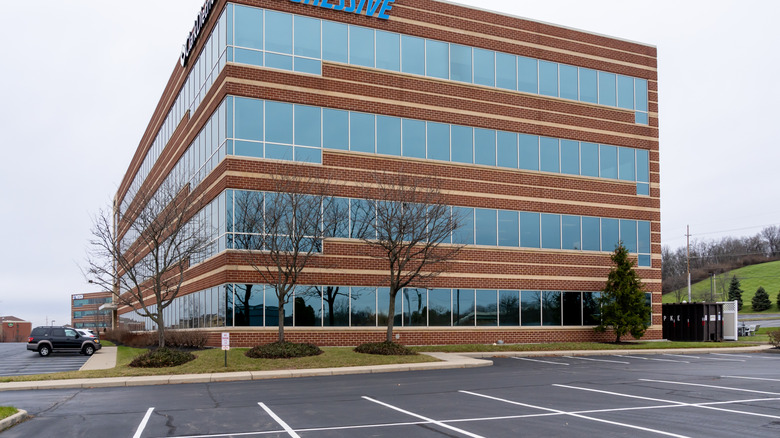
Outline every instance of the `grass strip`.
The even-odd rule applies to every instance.
[[[14,407],[4,406],[0,406],[0,420],[7,418],[17,413],[18,409]]]

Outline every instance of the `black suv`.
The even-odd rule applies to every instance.
[[[80,335],[75,329],[58,326],[42,326],[33,329],[28,339],[27,350],[36,351],[42,356],[49,356],[52,352],[61,351],[78,352],[90,356],[102,347],[99,340],[94,337],[88,337]]]

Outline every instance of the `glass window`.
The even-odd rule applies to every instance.
[[[638,149],[636,152],[636,157],[637,169],[636,180],[640,182],[649,182],[649,154],[647,150]]]
[[[618,95],[617,97],[618,107],[628,109],[634,109],[634,78],[618,75],[617,78],[617,85]]]
[[[401,118],[383,116],[376,116],[377,130],[377,153],[390,155],[401,156]]]
[[[580,144],[581,162],[581,175],[585,176],[598,177],[599,175],[599,148],[597,144],[581,142]]]
[[[474,62],[474,83],[491,87],[495,86],[495,52],[483,49],[475,48],[473,52]]]
[[[401,35],[401,72],[423,75],[425,74],[425,40],[420,38]]]
[[[638,256],[638,260],[637,265],[641,267],[648,267],[652,266],[651,257],[650,255],[645,254],[641,254]]]
[[[521,293],[521,326],[541,326],[541,291],[529,291],[523,290]]]
[[[349,326],[350,310],[350,297],[349,299],[350,288],[342,286],[325,286],[323,287],[313,287],[309,289],[310,293],[316,293],[316,297],[322,297],[323,315],[323,326]]]
[[[521,231],[520,240],[521,238],[520,246],[528,248],[540,248],[540,214],[538,213],[520,212],[520,233]]]
[[[637,195],[644,196],[649,196],[649,184],[647,183],[637,183]]]
[[[293,151],[292,147],[288,145],[284,145],[274,144],[269,143],[265,145],[265,158],[271,159],[286,160],[293,160]]]
[[[264,310],[265,312],[265,325],[269,327],[279,326],[279,316],[278,312],[279,308],[279,301],[276,295],[276,293],[273,287],[265,287],[265,299],[266,305]],[[287,326],[293,326],[293,307],[292,303],[286,303],[282,305],[282,312],[284,316],[284,324]]]
[[[497,241],[497,228],[496,210],[490,209],[480,209],[475,209],[476,227],[476,245],[488,245],[495,246]]]
[[[647,80],[643,79],[635,79],[635,94],[636,110],[641,111],[648,112],[648,97]]]
[[[447,124],[428,122],[427,125],[427,150],[428,158],[431,159],[449,161],[450,159],[450,126]]]
[[[349,31],[349,42],[350,64],[370,67],[374,67],[374,33],[373,29],[369,29],[356,26],[350,26]]]
[[[578,68],[571,66],[562,64],[559,66],[560,80],[560,97],[574,100],[578,100]]]
[[[400,38],[399,34],[391,33],[380,31],[376,31],[376,67],[382,69],[394,71],[400,71]]]
[[[296,55],[320,59],[321,57],[321,33],[320,26],[321,20],[296,15],[294,18],[294,54]]]
[[[501,167],[514,168],[518,168],[518,155],[517,134],[500,131],[497,134],[497,165]]]
[[[561,292],[557,291],[542,291],[542,325],[547,326],[561,326]]]
[[[628,220],[620,219],[620,239],[622,242],[624,247],[631,253],[637,253],[637,222],[633,220]]]
[[[452,322],[451,303],[451,289],[434,289],[429,291],[428,297],[429,303],[428,317],[430,326],[451,326]]]
[[[578,326],[582,325],[582,292],[563,292],[563,326]]]
[[[539,94],[550,96],[558,96],[558,64],[546,61],[539,61]]]
[[[592,103],[598,103],[598,85],[597,72],[594,70],[583,68],[579,68],[579,81],[580,85],[579,92],[581,101]]]
[[[512,90],[517,90],[517,65],[516,56],[498,52],[496,54],[496,87]]]
[[[520,323],[520,295],[518,290],[499,290],[498,293],[499,317],[499,326],[518,326]]]
[[[348,26],[341,23],[326,21],[322,21],[322,50],[323,59],[326,60],[344,63],[348,63]]]
[[[447,43],[431,40],[426,40],[426,76],[447,79],[449,78],[448,65],[449,67],[448,55],[449,46]]]
[[[453,325],[458,326],[475,326],[475,310],[474,306],[475,294],[475,290],[471,289],[453,289]]]
[[[635,123],[639,124],[643,124],[645,125],[649,124],[648,114],[644,112],[636,112],[635,115]]]
[[[321,61],[307,58],[295,57],[294,60],[294,71],[313,74],[320,75],[321,73]]]
[[[613,219],[601,218],[601,228],[602,244],[601,242],[602,251],[609,252],[613,252],[619,243],[619,219]]]
[[[403,294],[402,300],[403,310],[403,326],[428,326],[427,315],[427,289],[414,289],[404,288],[401,293]]]
[[[350,233],[352,238],[374,238],[376,235],[375,222],[376,220],[375,205],[372,201],[361,199],[352,199],[350,202],[350,222],[351,226]]]
[[[288,70],[292,70],[293,66],[293,61],[292,56],[269,53],[265,53],[265,65],[272,68]]]
[[[523,169],[539,171],[539,137],[525,134],[518,134],[519,142],[519,168]]]
[[[473,128],[455,125],[451,126],[452,133],[451,160],[455,162],[468,163],[473,163],[473,136],[472,129]]]
[[[321,121],[320,108],[300,105],[295,105],[295,144],[300,145],[317,147],[321,147]]]
[[[287,54],[292,54],[292,17],[290,14],[277,12],[269,10],[265,12],[266,16],[265,39],[265,49],[269,51]]]
[[[351,326],[376,326],[376,292],[375,288],[352,287],[350,291],[351,305]]]
[[[265,110],[266,141],[279,143],[292,144],[293,140],[293,104],[267,101]]]
[[[320,289],[312,287],[296,287],[294,301],[294,325],[307,327],[314,326],[322,326],[322,308],[323,302]]]
[[[578,250],[582,249],[581,242],[580,216],[572,216],[564,215],[561,217],[562,227],[562,249],[571,250]]]
[[[651,251],[651,233],[650,222],[644,221],[638,221],[638,253],[644,253],[649,254]]]
[[[349,112],[337,110],[323,108],[323,147],[328,148],[345,150],[349,149]]]
[[[617,179],[618,175],[617,160],[617,147],[614,146],[600,145],[600,176],[603,178]]]
[[[601,227],[599,218],[589,217],[582,217],[582,249],[589,251],[601,251]]]
[[[233,119],[235,124],[235,137],[241,139],[263,141],[263,101],[254,99],[240,98],[234,98],[235,115]]]
[[[497,212],[498,226],[498,246],[508,246],[515,247],[519,246],[519,231],[518,212],[514,211],[508,211],[500,210]]]
[[[559,153],[559,140],[554,138],[542,137],[540,139],[540,170],[543,171],[556,173],[560,172]]]
[[[579,144],[577,141],[567,140],[561,140],[560,144],[561,154],[561,172],[566,174],[579,175],[580,173],[579,165],[580,161],[579,152]]]
[[[561,249],[561,222],[560,215],[550,214],[541,214],[542,243],[542,247],[548,249]]]
[[[635,170],[635,151],[631,148],[618,147],[619,159],[619,179],[623,180],[632,181],[636,181]]]
[[[354,151],[374,153],[375,151],[374,143],[375,139],[374,126],[374,115],[362,113],[350,112],[350,150]]]
[[[403,119],[402,127],[403,147],[403,155],[409,157],[422,158],[426,158],[425,143],[426,139],[425,126],[425,122],[423,121],[407,119]]]
[[[537,60],[523,57],[518,57],[518,85],[517,90],[536,94],[538,91],[538,73]]]
[[[616,106],[616,75],[610,73],[600,72],[598,73],[599,85],[599,103],[603,105]]]
[[[584,292],[582,297],[583,303],[583,324],[588,326],[593,325],[598,325],[600,322],[600,306],[599,304],[600,292]]]
[[[475,128],[474,132],[475,154],[474,152],[475,163],[478,164],[496,166],[496,132],[493,130]]]
[[[453,216],[459,219],[460,225],[457,230],[453,231],[452,243],[456,244],[474,244],[474,208],[457,207],[453,207]]]
[[[326,237],[349,238],[349,199],[345,198],[334,198],[332,202],[327,204],[327,208],[324,213],[324,236]]]
[[[450,44],[450,59],[451,63],[450,67],[452,80],[470,83],[472,82],[472,48],[455,44]]]
[[[497,294],[497,290],[476,290],[476,324],[479,326],[498,326],[498,315]]]
[[[235,45],[237,46],[261,50],[263,49],[263,10],[249,7],[236,6],[235,23]]]

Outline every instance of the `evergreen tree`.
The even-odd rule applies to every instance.
[[[736,276],[733,276],[729,287],[728,296],[728,301],[738,301],[738,310],[741,310],[743,305],[742,296],[743,292],[740,287],[740,283]]]
[[[777,298],[777,302],[778,310],[780,310],[780,292],[778,292]]]
[[[754,296],[752,302],[753,310],[758,312],[766,310],[771,307],[771,302],[768,294],[763,287],[759,287]]]
[[[650,316],[650,309],[647,305],[641,281],[633,268],[634,264],[629,258],[628,250],[621,244],[615,250],[611,258],[615,266],[611,269],[604,289],[599,300],[601,307],[601,323],[594,329],[599,332],[604,332],[610,327],[615,333],[617,342],[621,342],[621,337],[629,333],[637,340],[644,335]]]

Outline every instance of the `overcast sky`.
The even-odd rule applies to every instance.
[[[45,322],[70,323],[70,294],[98,291],[82,275],[92,217],[112,199],[176,62],[182,45],[204,0],[138,0],[131,2],[88,0],[4,1],[0,34],[0,131],[2,135],[0,166],[0,227],[3,245],[0,251],[0,315],[13,315],[42,326]],[[772,0],[709,1],[548,0],[460,0],[464,4],[658,46],[659,70],[662,212],[662,242],[674,248],[685,244],[685,226],[690,223],[694,238],[710,239],[728,235],[752,235],[771,224],[780,224],[780,80],[776,79],[780,68],[780,2]]]

